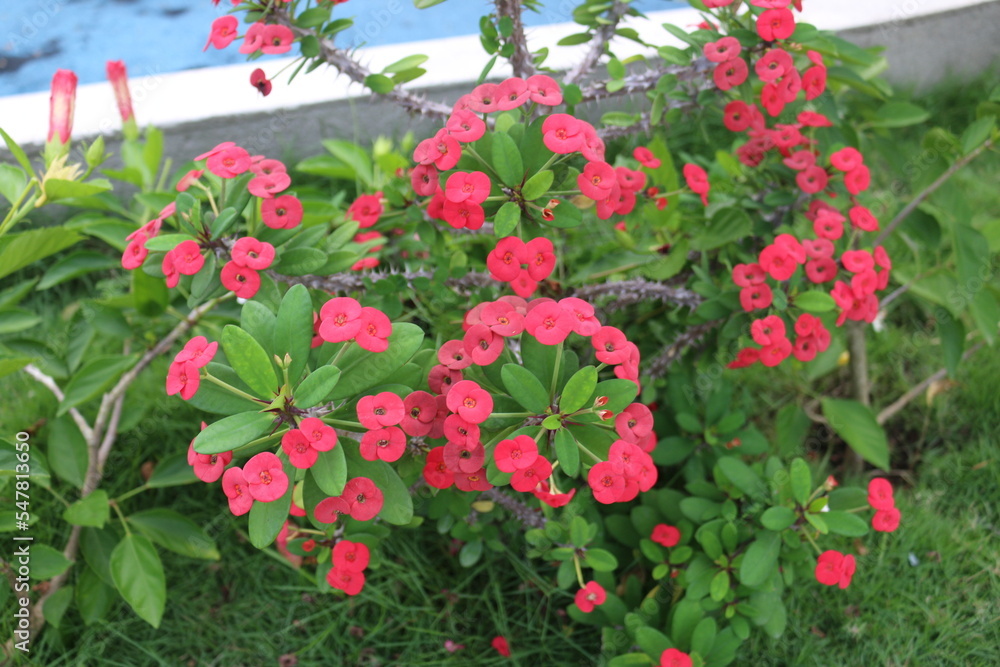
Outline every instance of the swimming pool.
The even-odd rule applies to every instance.
[[[235,44],[224,50],[203,50],[212,21],[229,10],[228,0],[215,7],[210,0],[31,0],[0,3],[0,76],[0,96],[48,90],[55,69],[74,69],[81,84],[104,81],[107,60],[124,60],[132,77],[246,62]],[[334,16],[355,18],[355,27],[337,36],[337,43],[344,46],[374,46],[476,33],[479,18],[494,6],[489,0],[450,0],[425,10],[416,10],[411,0],[355,0],[335,7]],[[577,0],[548,0],[541,13],[526,11],[524,17],[527,26],[543,25],[571,20],[571,12]],[[667,0],[634,0],[633,6],[644,12],[688,6],[686,2]]]

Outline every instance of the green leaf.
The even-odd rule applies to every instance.
[[[600,120],[601,124],[608,126],[629,127],[637,123],[640,118],[639,114],[630,113],[618,111],[613,111],[603,114]]]
[[[425,9],[440,4],[446,0],[413,0],[414,6],[418,9]]]
[[[413,505],[412,498],[407,487],[393,468],[384,461],[367,461],[360,456],[359,450],[355,447],[349,447],[345,452],[350,477],[368,477],[383,492],[384,502],[382,509],[377,516],[383,520],[394,525],[408,525],[413,518]]]
[[[309,408],[318,405],[326,400],[336,386],[341,376],[341,370],[334,366],[327,365],[318,368],[307,376],[293,392],[294,404],[297,408]]]
[[[119,267],[120,261],[105,254],[91,251],[80,251],[61,258],[48,269],[37,286],[37,290],[44,290],[71,279],[87,273]]]
[[[717,633],[717,627],[716,620],[710,616],[701,620],[696,627],[692,635],[691,646],[691,651],[704,656],[708,655],[712,649]]]
[[[308,360],[313,335],[312,324],[313,308],[308,289],[303,285],[295,285],[285,294],[278,310],[274,331],[274,353],[283,359],[286,354],[290,356],[289,377],[293,383],[300,378]]]
[[[186,455],[179,453],[165,458],[157,464],[145,485],[150,488],[160,488],[190,484],[200,480],[195,476],[192,466],[187,463]]]
[[[794,297],[792,301],[793,305],[807,312],[814,313],[828,312],[834,309],[836,305],[832,297],[826,292],[811,290],[799,294]]]
[[[64,397],[59,406],[57,415],[63,415],[71,408],[86,402],[99,395],[111,387],[120,375],[133,366],[137,359],[135,356],[128,356],[110,355],[95,358],[82,367],[71,379],[65,389]]]
[[[316,463],[310,468],[310,472],[318,487],[328,496],[338,496],[342,493],[347,480],[347,465],[344,452],[344,444],[339,443],[334,448],[328,451],[319,453]]]
[[[554,179],[554,173],[550,170],[545,170],[537,173],[527,180],[522,188],[522,195],[526,201],[532,201],[541,197],[549,191]]]
[[[333,395],[328,397],[331,400],[357,396],[365,390],[381,383],[404,365],[422,345],[424,335],[423,330],[414,323],[394,323],[392,333],[388,339],[388,349],[380,353],[370,352],[355,344],[343,355],[338,363],[342,375],[334,390]]]
[[[579,449],[575,437],[566,429],[560,429],[556,431],[555,440],[555,449],[557,458],[564,473],[571,477],[575,477],[579,473],[580,457]]]
[[[519,205],[515,202],[507,202],[498,210],[494,218],[494,231],[496,236],[500,238],[511,235],[519,223],[521,218],[521,210]]]
[[[949,376],[954,377],[963,354],[966,335],[965,327],[961,320],[948,316],[937,318],[937,326],[946,367],[948,371]]]
[[[562,414],[571,414],[587,405],[590,398],[597,387],[598,375],[597,369],[592,366],[586,366],[577,371],[567,382],[559,399],[559,409]]]
[[[716,211],[705,228],[698,230],[697,234],[692,238],[691,247],[696,250],[707,251],[720,247],[741,239],[749,235],[752,229],[752,221],[748,213],[742,209],[734,206],[727,206]]]
[[[383,73],[396,73],[405,71],[420,66],[428,60],[428,56],[416,54],[414,55],[408,56],[391,64],[383,69]]]
[[[62,518],[69,523],[75,525],[103,528],[109,518],[110,508],[107,492],[102,489],[97,489],[84,498],[72,504],[64,510]]]
[[[0,164],[0,194],[12,204],[17,201],[23,192],[28,181],[28,179],[23,170],[13,165],[5,164]]]
[[[171,551],[187,557],[209,560],[220,560],[220,554],[213,540],[193,521],[180,513],[164,508],[157,508],[130,514],[126,520],[153,542]]]
[[[11,308],[0,312],[0,334],[6,334],[20,332],[32,328],[41,322],[41,318],[30,311],[20,308]]]
[[[728,572],[723,570],[716,573],[712,579],[709,590],[711,599],[717,601],[723,600],[730,589],[730,582]]]
[[[327,263],[327,255],[321,250],[314,248],[292,248],[282,252],[280,257],[274,268],[279,273],[292,276],[308,275],[321,269]]]
[[[782,506],[776,506],[768,509],[761,515],[761,524],[766,528],[770,530],[779,532],[791,526],[796,521],[796,514],[792,509]]]
[[[889,455],[887,438],[883,428],[877,422],[871,409],[856,401],[826,398],[822,398],[823,413],[832,429],[856,452],[866,461],[883,470],[889,470]]]
[[[763,479],[740,459],[730,456],[724,456],[719,459],[717,463],[723,474],[739,489],[749,496],[758,497],[766,494],[767,488]]]
[[[549,406],[549,394],[540,381],[532,372],[517,364],[505,364],[500,371],[504,386],[512,398],[529,411],[542,414]]]
[[[132,277],[132,295],[133,305],[140,314],[149,317],[155,317],[163,313],[168,305],[170,296],[164,279],[151,276],[141,270],[131,271]]]
[[[32,174],[33,170],[30,162],[24,150],[0,127],[0,136],[2,136],[8,149],[12,154],[21,166],[28,174]]]
[[[194,441],[195,451],[202,454],[216,454],[233,450],[246,445],[260,436],[270,429],[275,421],[272,414],[251,411],[237,414],[222,419],[211,424],[197,435]]]
[[[492,146],[492,165],[503,183],[511,187],[520,186],[524,177],[524,169],[519,149],[515,141],[509,134],[502,132],[493,133]]]
[[[73,564],[61,552],[46,544],[33,544],[30,548],[31,567],[30,578],[37,580],[48,580],[66,571]]]
[[[742,584],[752,587],[762,585],[777,568],[781,544],[781,540],[778,533],[770,531],[760,531],[745,553],[739,572],[739,579]]]
[[[872,125],[876,127],[891,128],[899,128],[921,123],[930,117],[929,112],[911,103],[905,102],[888,102],[876,112]]]
[[[52,471],[60,478],[78,488],[82,488],[88,464],[88,453],[86,441],[72,417],[68,415],[63,415],[50,422],[51,426],[46,453]]]
[[[992,115],[988,115],[978,119],[969,125],[962,134],[960,140],[963,155],[967,155],[973,151],[987,140],[993,131],[996,121],[996,117]]]
[[[294,489],[294,484],[290,478],[287,489],[283,496],[271,502],[254,502],[249,514],[248,531],[251,543],[258,549],[263,549],[272,543],[280,532],[289,515]],[[284,453],[278,453],[286,474],[291,472],[294,477],[294,471]]]
[[[110,557],[110,569],[115,586],[125,600],[140,617],[155,628],[159,627],[165,606],[166,597],[165,576],[161,560],[155,549],[145,536],[134,534],[128,534],[118,543]]]
[[[464,544],[460,550],[459,555],[459,561],[462,567],[470,567],[480,560],[483,553],[483,540],[477,539]]]
[[[612,553],[603,549],[591,548],[593,549],[587,549],[584,555],[584,563],[589,567],[600,572],[610,572],[615,570],[618,565],[618,561]]]
[[[160,251],[169,251],[173,249],[178,245],[186,241],[198,241],[195,237],[189,234],[176,233],[158,235],[146,241],[144,246],[147,250],[155,252]]]
[[[261,398],[269,400],[275,396],[280,383],[275,375],[271,359],[260,343],[240,327],[228,324],[223,330],[222,343],[227,359],[238,376]]]
[[[35,262],[58,252],[73,245],[83,238],[80,234],[60,227],[48,227],[15,234],[8,234],[0,240],[0,278],[3,278]]]
[[[800,506],[805,506],[812,489],[812,482],[811,473],[807,463],[801,458],[795,458],[790,465],[790,481],[793,497]]]
[[[395,84],[392,79],[387,76],[380,74],[370,74],[364,78],[364,84],[374,92],[381,94],[389,93],[395,88]]]
[[[117,591],[108,583],[102,580],[100,576],[96,574],[92,568],[84,566],[78,574],[75,589],[76,605],[84,622],[88,626],[105,618],[111,607],[118,597]]]
[[[825,535],[829,533],[829,529],[823,517],[817,513],[807,512],[804,516],[808,523],[814,527],[818,532]]]
[[[840,511],[823,512],[821,516],[826,524],[830,532],[849,537],[860,537],[866,535],[869,530],[868,524],[858,515]]]
[[[294,21],[295,25],[304,28],[317,28],[330,19],[331,7],[318,6],[304,11],[297,15]]]
[[[228,415],[249,411],[261,410],[262,404],[237,395],[213,382],[206,381],[201,383],[198,391],[188,402],[192,407],[215,414]],[[213,376],[242,391],[249,392],[250,388],[243,383],[232,369],[217,362],[210,362],[206,368]]]
[[[96,179],[86,182],[81,182],[58,179],[47,179],[44,185],[44,191],[49,202],[54,202],[58,200],[92,196],[112,189],[111,183],[105,179]]]
[[[71,584],[58,590],[46,599],[42,609],[45,620],[55,628],[59,628],[63,617],[73,597],[74,588]]]

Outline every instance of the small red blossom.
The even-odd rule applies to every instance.
[[[654,542],[666,547],[673,547],[679,543],[681,536],[680,531],[675,527],[663,523],[655,525],[650,539]]]
[[[589,613],[593,611],[594,607],[602,604],[606,601],[607,595],[605,589],[595,581],[590,581],[583,588],[579,589],[575,595],[575,604],[585,613]]]
[[[261,452],[250,458],[243,467],[243,473],[246,479],[251,496],[256,500],[264,502],[271,502],[283,496],[288,489],[289,481],[280,459],[274,454],[270,452]]]

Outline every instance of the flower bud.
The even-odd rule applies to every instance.
[[[99,136],[90,146],[87,150],[85,156],[86,163],[90,169],[94,169],[98,167],[104,162],[105,156],[105,142],[103,136]]]
[[[595,399],[594,403],[594,407],[604,407],[608,403],[609,399],[607,396],[600,396]]]
[[[126,139],[133,140],[138,139],[138,127],[134,117],[126,69],[124,62],[120,61],[108,61],[106,65],[107,76],[112,85],[123,125],[123,132]]]
[[[77,84],[78,80],[76,74],[70,70],[59,69],[54,75],[51,86],[49,129],[45,151],[45,161],[46,167],[59,156],[68,155],[72,129]]]
[[[824,484],[824,489],[829,492],[835,488],[840,485],[835,478],[831,474],[826,480]]]
[[[601,419],[606,421],[614,417],[614,413],[609,410],[599,410],[597,413]]]

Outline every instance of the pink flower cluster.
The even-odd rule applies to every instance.
[[[270,452],[261,452],[250,458],[242,468],[236,466],[226,469],[222,477],[223,491],[228,499],[230,508],[234,515],[240,516],[250,511],[254,501],[271,502],[283,496],[288,489],[289,479],[278,456]]]
[[[251,25],[243,37],[243,43],[238,51],[243,54],[253,54],[258,52],[271,55],[282,54],[289,51],[294,40],[294,35],[290,29],[285,26],[256,22]],[[225,48],[238,38],[238,21],[235,16],[227,15],[213,20],[209,37],[203,50],[207,50],[210,45],[220,50]]]
[[[389,347],[388,338],[392,332],[392,324],[388,317],[378,309],[370,307],[362,307],[358,301],[349,297],[336,297],[326,302],[320,310],[319,319],[318,334],[322,340],[331,343],[338,343],[354,340],[361,348],[373,352],[383,352]]]
[[[357,477],[351,479],[346,483],[341,495],[327,498],[319,502],[314,511],[315,518],[322,523],[335,523],[340,516],[345,514],[358,521],[366,521],[375,517],[381,510],[384,504],[384,494],[371,479],[364,477]]]
[[[261,281],[259,272],[268,268],[274,260],[275,254],[275,248],[269,243],[260,241],[252,237],[245,237],[236,241],[230,252],[231,260],[224,265],[220,273],[220,279],[224,287],[234,292],[237,297],[248,299],[253,297],[260,288]]]
[[[898,527],[901,517],[900,512],[895,506],[893,490],[890,482],[883,478],[873,478],[869,484],[868,489],[868,503],[876,512],[872,519],[872,526],[874,530],[881,532],[894,532]]]
[[[554,269],[556,260],[552,242],[544,237],[535,238],[526,243],[518,237],[510,236],[501,239],[487,257],[487,267],[492,277],[496,280],[509,283],[516,294],[523,298],[529,298],[536,290],[539,282],[549,277]]]
[[[352,596],[361,592],[365,582],[364,572],[370,561],[370,553],[368,548],[365,544],[341,539],[335,544],[332,553],[332,562],[333,566],[326,575],[326,580],[332,587],[343,591],[348,595]]]
[[[166,379],[166,392],[168,396],[178,394],[185,400],[189,400],[197,391],[200,385],[200,369],[210,363],[218,348],[218,342],[209,343],[204,336],[196,336],[190,340],[176,356],[169,369]]]
[[[125,270],[133,270],[139,268],[147,258],[149,251],[145,247],[145,243],[159,234],[164,220],[176,212],[176,204],[172,202],[161,210],[158,216],[127,236],[127,244],[122,257],[122,265]]]

